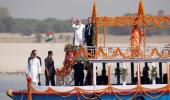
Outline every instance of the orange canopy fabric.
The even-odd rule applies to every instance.
[[[143,1],[141,0],[140,1],[138,11],[138,16],[144,15],[145,14]]]

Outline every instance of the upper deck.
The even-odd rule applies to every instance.
[[[169,45],[161,44],[147,44],[147,46],[139,48],[131,47],[133,46],[123,45],[114,45],[111,47],[91,47],[87,46],[81,47],[76,47],[77,49],[77,55],[73,57],[75,58],[73,59],[82,60],[86,60],[92,62],[169,62],[170,60],[170,47]],[[131,51],[135,48],[136,51]]]

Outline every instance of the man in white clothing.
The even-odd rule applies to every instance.
[[[74,30],[73,44],[76,46],[78,46],[83,45],[85,40],[84,37],[85,25],[80,23],[82,22],[78,19],[75,21],[74,22],[72,18],[72,27]]]
[[[36,52],[33,50],[31,53],[31,57],[29,57],[28,62],[27,73],[27,77],[31,77],[32,78],[32,82],[34,85],[38,85],[38,75],[40,72],[41,67],[40,62],[40,61],[36,56]]]

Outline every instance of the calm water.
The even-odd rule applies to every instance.
[[[14,90],[20,90],[27,89],[27,83],[26,78],[24,74],[0,74],[0,100],[11,100],[11,98],[9,98],[6,94],[6,93],[9,89]],[[41,75],[41,84],[44,85],[45,85],[45,76],[43,75]],[[116,81],[116,77],[112,76],[112,81],[115,85]],[[130,82],[130,75],[128,75],[128,81],[126,82]]]
[[[21,90],[26,89],[27,84],[26,81],[25,75],[21,74],[14,74],[10,75],[4,74],[0,74],[0,100],[11,100],[11,98],[9,98],[6,94],[7,90],[11,89],[12,90]],[[44,75],[41,75],[41,83],[42,85],[46,84],[44,82]]]

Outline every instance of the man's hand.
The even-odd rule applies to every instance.
[[[50,75],[48,69],[46,69],[47,76],[50,77]]]
[[[83,41],[84,44],[82,45],[87,45],[87,43],[84,39],[84,43]]]
[[[48,71],[47,72],[47,76],[50,77],[50,75]]]

